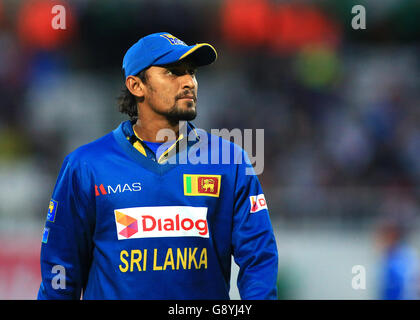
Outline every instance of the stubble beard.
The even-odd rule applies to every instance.
[[[195,119],[197,114],[196,108],[196,104],[197,98],[196,93],[192,93],[190,90],[185,90],[184,92],[174,97],[174,102],[172,107],[168,110],[159,110],[154,104],[150,104],[151,109],[156,113],[160,115],[165,117],[170,125],[174,126],[178,124],[182,121],[191,121]],[[183,96],[187,95],[191,95],[191,93],[194,97],[194,101],[186,101],[186,108],[184,109],[179,106],[178,102]],[[150,84],[147,85],[149,89],[153,94],[157,94],[157,92]]]
[[[196,110],[196,106],[194,106],[194,102],[190,101],[189,101],[185,104],[187,104],[186,109],[181,109],[178,105],[176,101],[174,105],[166,114],[166,116],[169,122],[173,124],[173,123],[177,123],[181,121],[191,121],[195,119],[197,114]]]
[[[162,115],[168,120],[169,124],[173,126],[177,124],[182,121],[191,121],[195,119],[197,115],[196,107],[195,102],[191,101],[186,101],[186,108],[181,108],[178,104],[178,98],[176,98],[173,106],[167,111],[159,110],[153,106],[151,106],[154,111],[158,114]]]

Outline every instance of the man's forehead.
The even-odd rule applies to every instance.
[[[167,68],[196,68],[196,66],[194,62],[192,60],[188,59],[183,59],[173,63],[164,65],[160,65],[160,67]]]

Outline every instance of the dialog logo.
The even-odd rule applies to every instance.
[[[254,213],[264,209],[268,209],[264,194],[257,194],[259,195],[249,197],[251,206],[250,213]]]
[[[116,223],[121,225],[125,227],[126,228],[124,228],[118,232],[118,235],[123,237],[125,238],[129,238],[133,235],[138,232],[138,227],[137,220],[119,211],[115,210],[115,215]]]
[[[208,207],[174,206],[161,206],[157,207],[139,207],[118,209],[114,210],[118,241],[119,240],[138,238],[171,237],[196,237],[209,238],[209,231],[207,219]]]

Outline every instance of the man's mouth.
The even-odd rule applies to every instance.
[[[182,97],[178,99],[180,100],[184,99],[187,100],[195,101],[194,97],[186,96],[187,97]]]
[[[183,95],[177,98],[179,100],[183,99],[190,100],[195,102],[196,100],[196,96],[194,95],[186,94],[188,95]]]

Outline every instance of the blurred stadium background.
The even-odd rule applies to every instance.
[[[401,270],[415,271],[415,255],[420,248],[420,103],[420,0],[343,0],[297,1],[263,0],[206,0],[100,1],[0,0],[0,299],[34,299],[39,285],[39,255],[41,236],[50,197],[62,160],[70,151],[107,133],[126,118],[117,112],[116,99],[123,85],[121,69],[123,54],[130,45],[150,32],[168,31],[188,43],[209,42],[217,48],[220,57],[214,65],[198,70],[199,96],[197,126],[203,128],[265,129],[265,171],[259,176],[265,192],[277,238],[279,253],[279,297],[287,299],[382,299],[387,257],[386,248],[392,235],[390,226],[404,226],[406,255],[396,262]],[[357,4],[365,6],[367,14],[366,30],[353,30],[351,8]],[[51,7],[60,3],[66,7],[66,30],[53,30]],[[366,289],[354,289],[352,267],[361,264],[366,271]],[[232,298],[239,297],[233,281]]]

